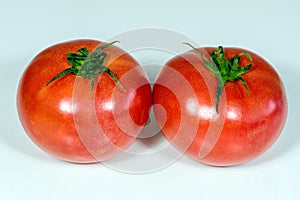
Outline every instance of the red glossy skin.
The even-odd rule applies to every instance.
[[[61,159],[72,162],[79,163],[91,163],[106,160],[114,156],[130,145],[135,139],[141,131],[143,126],[147,121],[151,104],[151,87],[146,77],[138,63],[126,52],[115,46],[111,46],[103,50],[107,55],[105,66],[113,72],[127,91],[125,93],[108,74],[103,73],[95,77],[95,88],[91,91],[91,84],[89,80],[69,74],[53,82],[48,86],[45,84],[49,81],[56,75],[70,66],[66,58],[67,53],[75,53],[81,48],[85,47],[91,52],[104,43],[93,40],[74,40],[49,47],[37,55],[31,62],[23,74],[20,81],[17,96],[17,106],[20,119],[23,126],[29,137],[41,148],[45,151]]]
[[[248,84],[249,90],[248,96],[246,96],[246,90],[242,83],[238,81],[234,82],[227,82],[221,97],[219,108],[219,114],[216,113],[216,98],[217,78],[207,69],[202,60],[200,53],[193,50],[189,51],[170,60],[166,63],[159,75],[154,86],[153,93],[154,109],[156,117],[164,135],[174,146],[187,155],[203,163],[216,166],[229,166],[244,163],[257,157],[267,150],[276,140],[280,134],[285,124],[287,113],[287,102],[286,95],[283,84],[273,67],[262,58],[256,54],[247,50],[238,48],[224,48],[225,54],[228,59],[243,52],[249,53],[253,59],[253,65],[251,70],[242,76]],[[206,52],[205,59],[209,61],[209,55],[215,48],[198,49]],[[244,66],[248,65],[250,61],[243,55],[240,61],[240,66]]]

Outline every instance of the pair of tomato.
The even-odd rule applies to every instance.
[[[108,43],[92,40],[75,40],[54,45],[44,50],[33,59],[23,74],[20,81],[17,96],[17,106],[20,119],[27,134],[41,149],[63,160],[78,163],[92,163],[110,159],[131,145],[142,130],[148,119],[150,107],[154,105],[155,115],[164,135],[170,143],[180,150],[195,159],[211,165],[225,166],[239,164],[253,159],[268,149],[275,141],[279,135],[284,125],[287,113],[287,101],[282,81],[271,65],[254,53],[238,48],[195,48],[168,61],[159,74],[152,91],[146,75],[136,60],[125,51],[115,46],[114,42]]]

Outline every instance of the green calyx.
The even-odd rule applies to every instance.
[[[113,41],[115,42],[107,43],[99,47],[92,53],[90,53],[86,47],[82,48],[78,50],[77,54],[75,53],[68,53],[66,58],[71,66],[71,67],[61,72],[52,78],[46,85],[47,86],[53,82],[54,81],[68,74],[73,74],[77,76],[79,76],[85,79],[89,79],[91,83],[91,90],[93,90],[95,77],[96,75],[104,72],[108,74],[121,88],[124,91],[126,91],[115,75],[111,70],[104,66],[104,63],[107,55],[102,50],[112,45],[119,41]]]
[[[183,43],[186,44],[195,50],[201,53],[201,56],[202,60],[207,68],[217,77],[218,81],[218,85],[216,93],[216,110],[218,114],[218,107],[223,90],[226,83],[226,82],[231,81],[239,81],[243,84],[246,89],[246,96],[248,96],[249,91],[248,86],[246,82],[243,78],[242,75],[249,71],[251,69],[252,65],[252,58],[248,53],[244,52],[240,53],[239,55],[235,55],[235,56],[228,60],[225,56],[225,54],[222,46],[219,46],[218,49],[213,51],[210,55],[210,59],[208,62],[204,57],[204,53],[190,44],[188,43]],[[245,56],[249,59],[251,63],[249,65],[245,66],[239,66],[240,56]]]

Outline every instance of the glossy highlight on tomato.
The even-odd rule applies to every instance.
[[[259,55],[245,49],[228,47],[222,48],[205,47],[206,48],[195,48],[169,60],[164,66],[158,76],[153,89],[153,102],[156,119],[166,139],[179,150],[192,158],[208,165],[221,166],[231,166],[247,162],[256,158],[272,146],[279,136],[285,124],[287,113],[287,99],[283,83],[273,67]]]
[[[135,59],[123,50],[111,43],[106,43],[94,40],[81,39],[64,42],[49,47],[36,55],[27,67],[20,80],[17,95],[17,107],[20,120],[27,134],[41,149],[58,158],[66,161],[78,163],[93,163],[109,159],[126,149],[138,136],[147,121],[151,104],[151,88],[146,75]]]

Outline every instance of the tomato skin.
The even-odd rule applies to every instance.
[[[68,53],[75,53],[80,49],[85,47],[91,52],[105,43],[94,40],[73,40],[51,46],[38,54],[27,67],[20,80],[17,95],[17,105],[19,117],[25,131],[32,140],[42,149],[60,159],[71,162],[78,163],[92,163],[109,159],[128,147],[135,139],[141,131],[148,118],[151,101],[151,87],[144,73],[139,65],[128,53],[115,46],[111,46],[103,50],[107,54],[105,66],[113,72],[126,89],[124,92],[109,75],[105,73],[100,74],[95,77],[95,88],[91,91],[91,82],[87,79],[77,76],[73,74],[69,74],[53,82],[47,86],[46,85],[53,77],[62,71],[70,67],[66,57]],[[126,102],[127,106],[120,104],[121,101]],[[136,78],[129,80],[130,74]],[[126,125],[121,121],[126,118]],[[126,127],[122,129],[119,127]]]
[[[219,108],[219,113],[216,112],[216,101],[217,79],[214,74],[208,70],[202,60],[199,52],[192,50],[173,58],[167,62],[158,76],[153,89],[153,102],[155,115],[165,137],[179,150],[192,158],[208,165],[221,166],[229,166],[244,163],[254,159],[269,149],[279,136],[284,126],[287,115],[287,102],[285,90],[282,81],[272,66],[260,56],[252,52],[239,48],[228,48],[224,47],[225,55],[228,59],[245,51],[252,56],[253,61],[253,65],[250,71],[242,75],[249,88],[249,93],[246,97],[246,90],[242,83],[238,81],[226,83],[221,97]],[[209,54],[217,48],[206,47],[198,50],[207,52],[204,56],[205,60],[209,60]],[[241,66],[245,66],[249,64],[250,60],[242,56],[240,62]]]

